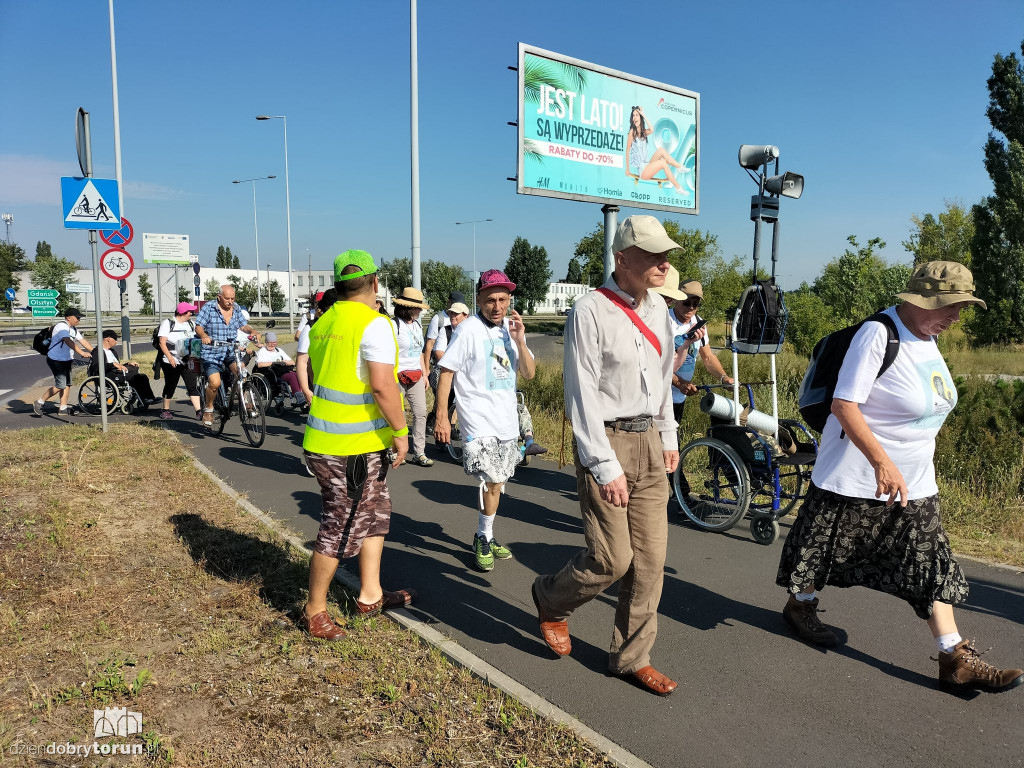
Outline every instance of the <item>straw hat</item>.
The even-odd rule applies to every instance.
[[[906,290],[896,295],[906,302],[925,309],[937,309],[954,304],[964,302],[976,303],[987,309],[986,303],[972,294],[976,289],[972,273],[967,267],[959,263],[950,261],[933,261],[918,266],[910,278]]]
[[[681,301],[688,298],[688,294],[679,289],[679,285],[680,277],[678,272],[673,266],[669,265],[666,275],[664,285],[650,289],[656,292],[667,298]]]
[[[400,306],[404,306],[425,309],[429,309],[429,305],[425,302],[424,297],[421,291],[412,287],[406,287],[398,297],[393,299],[393,304]]]

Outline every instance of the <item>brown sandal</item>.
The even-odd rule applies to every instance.
[[[311,636],[319,639],[330,640],[337,640],[346,636],[346,631],[336,624],[326,610],[318,613],[310,618],[303,610],[299,623]]]
[[[377,601],[371,604],[362,603],[354,598],[354,602],[359,613],[365,616],[377,614],[384,610],[388,610],[408,606],[416,597],[416,592],[411,589],[404,589],[395,591],[383,591],[382,597]]]

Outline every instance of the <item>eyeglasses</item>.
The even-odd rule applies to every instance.
[[[690,308],[696,308],[700,306],[701,301],[698,299],[695,300],[689,299],[684,301],[680,301],[679,304],[682,306]]]

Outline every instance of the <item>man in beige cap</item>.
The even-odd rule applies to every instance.
[[[574,430],[577,485],[587,546],[556,574],[538,577],[532,586],[543,638],[554,653],[562,657],[572,650],[566,621],[573,611],[621,579],[609,661],[610,670],[659,695],[669,695],[677,684],[651,667],[650,654],[657,632],[657,609],[661,596],[667,536],[666,506],[670,492],[665,473],[673,471],[678,461],[678,439],[669,383],[672,371],[673,349],[668,310],[662,297],[652,289],[663,287],[669,268],[667,252],[681,247],[669,238],[660,222],[652,216],[634,215],[622,221],[614,236],[615,271],[602,288],[579,299],[571,310],[565,327],[564,384],[566,411]]]

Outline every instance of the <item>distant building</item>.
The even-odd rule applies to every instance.
[[[536,314],[552,314],[561,313],[572,306],[577,299],[593,289],[588,285],[557,282],[549,283],[547,295],[544,300],[535,305],[534,310]]]

